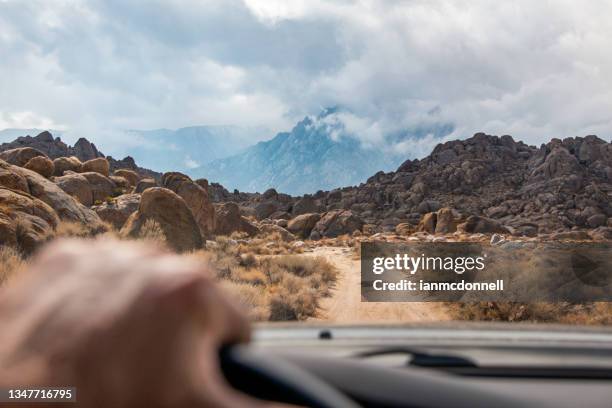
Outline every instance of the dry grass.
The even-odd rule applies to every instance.
[[[242,233],[235,233],[228,237],[217,237],[217,243],[221,243],[229,241],[238,245],[237,250],[242,253],[252,253],[256,255],[278,255],[290,253],[302,253],[305,247],[296,245],[296,241],[285,241],[280,233],[276,232],[265,235],[261,235],[251,238],[247,238],[246,234]]]
[[[15,248],[8,246],[0,246],[0,287],[4,286],[7,282],[19,273],[25,266],[27,262],[23,258],[21,253]]]
[[[247,244],[242,244],[231,238],[222,237],[217,240],[216,244],[193,254],[215,271],[217,279],[223,287],[229,288],[237,299],[245,306],[250,317],[255,320],[303,320],[316,315],[319,302],[321,298],[329,295],[331,286],[335,283],[337,271],[326,259],[294,254],[278,255],[262,255],[253,251],[243,252]],[[254,246],[248,246],[252,251]]]
[[[165,245],[167,240],[163,230],[160,224],[156,221],[152,219],[147,219],[142,227],[139,231],[138,238],[159,245]]]
[[[447,303],[446,308],[451,317],[456,320],[479,321],[529,322],[570,324],[577,325],[612,325],[612,303],[602,302],[597,302],[585,304],[553,303],[522,303],[500,302],[478,302],[476,303]]]

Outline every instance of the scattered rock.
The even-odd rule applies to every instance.
[[[23,176],[27,181],[30,194],[35,197],[41,200],[53,208],[60,219],[70,221],[79,222],[89,229],[93,233],[101,232],[107,229],[95,212],[81,204],[77,199],[69,195],[57,185],[33,171],[23,168],[12,166],[11,169],[15,172]]]
[[[138,237],[142,228],[147,220],[151,219],[157,222],[163,231],[168,245],[178,252],[188,251],[201,248],[204,242],[201,235],[199,227],[192,213],[183,199],[171,190],[165,188],[156,187],[145,190],[142,194],[138,210],[129,217],[121,230],[120,234],[125,237]]]
[[[457,226],[457,230],[462,232],[469,233],[483,233],[487,234],[492,233],[509,233],[509,230],[499,222],[485,217],[477,216],[471,215],[473,216],[469,216],[465,222]]]
[[[408,223],[399,223],[395,228],[395,232],[397,235],[404,236],[408,236],[412,233],[415,232],[415,228],[412,224]]]
[[[493,245],[499,245],[505,242],[506,242],[505,238],[503,235],[499,234],[496,233],[491,236],[490,244]]]

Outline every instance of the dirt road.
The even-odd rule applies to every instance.
[[[402,322],[420,322],[448,320],[439,304],[435,303],[398,302],[378,303],[361,302],[360,277],[360,266],[358,260],[353,259],[350,248],[327,247],[318,247],[309,256],[322,256],[326,258],[338,268],[339,273],[338,280],[332,292],[332,296],[322,300],[319,316],[311,320],[318,320],[337,323],[379,323]]]

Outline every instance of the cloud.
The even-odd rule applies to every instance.
[[[387,135],[437,122],[454,124],[453,137],[467,137],[478,131],[511,135],[534,144],[552,138],[596,133],[609,140],[612,132],[612,56],[607,51],[612,44],[611,3],[603,0],[580,2],[565,0],[536,2],[524,0],[504,3],[476,0],[467,3],[448,0],[377,1],[265,0],[150,1],[44,0],[25,2],[10,0],[0,2],[0,127],[60,127],[95,140],[103,151],[112,151],[123,142],[122,129],[176,128],[195,124],[265,126],[280,132],[305,115],[315,115],[326,106],[344,106],[350,114],[338,115],[347,130],[365,143],[387,143]],[[411,150],[411,146],[397,145],[400,149]]]

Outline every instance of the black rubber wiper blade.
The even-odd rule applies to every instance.
[[[477,368],[478,366],[473,360],[466,357],[448,354],[433,354],[427,351],[409,347],[396,346],[394,347],[387,347],[359,353],[354,356],[358,358],[364,358],[396,354],[405,354],[411,356],[407,364],[412,366],[427,367],[438,367],[442,368],[455,367],[464,367]]]

